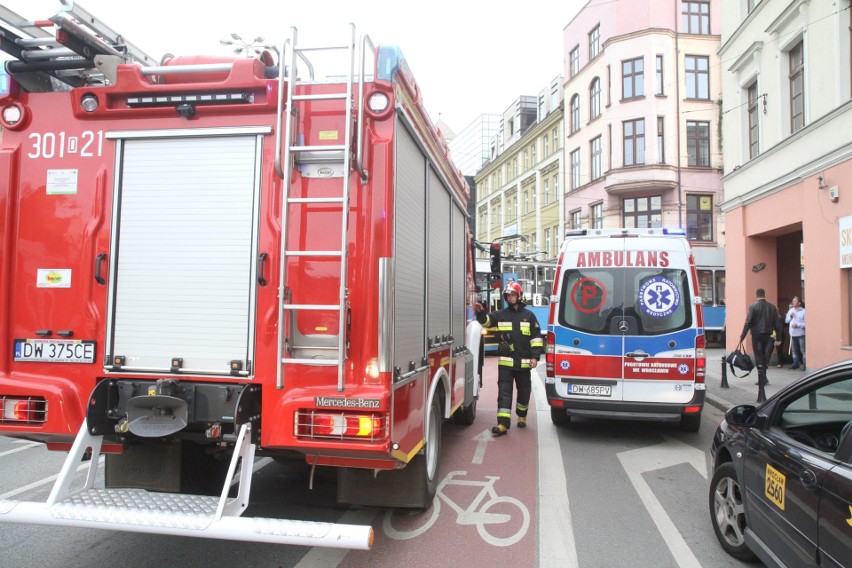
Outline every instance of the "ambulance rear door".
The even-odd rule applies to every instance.
[[[615,325],[622,334],[624,347],[622,396],[625,402],[648,402],[682,404],[692,400],[695,378],[695,349],[698,326],[692,291],[689,244],[682,238],[661,236],[624,238],[622,316]]]

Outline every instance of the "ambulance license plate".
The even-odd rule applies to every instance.
[[[609,397],[612,395],[612,389],[611,385],[598,385],[576,384],[568,384],[568,394],[588,396]]]
[[[25,362],[87,363],[95,362],[96,342],[92,340],[52,339],[14,339],[14,361]]]

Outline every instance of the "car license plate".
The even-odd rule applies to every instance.
[[[14,360],[22,362],[48,362],[71,363],[91,363],[95,361],[96,342],[92,340],[52,339],[15,339],[14,344]]]
[[[568,384],[568,394],[576,395],[608,397],[612,395],[612,389],[611,385],[598,385],[576,384]]]

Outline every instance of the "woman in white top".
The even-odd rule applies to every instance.
[[[789,334],[791,338],[791,344],[793,359],[792,369],[796,369],[801,368],[802,372],[806,370],[805,357],[805,310],[802,302],[799,297],[794,297],[786,316],[785,321],[789,326]]]

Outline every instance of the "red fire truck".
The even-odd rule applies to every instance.
[[[467,213],[468,187],[424,108],[420,90],[399,50],[375,45],[352,28],[341,46],[302,47],[294,27],[277,63],[269,51],[252,58],[174,57],[157,63],[81,7],[67,0],[50,20],[31,22],[0,6],[0,47],[12,56],[0,78],[0,233],[3,245],[0,286],[0,435],[38,441],[70,454],[46,503],[0,500],[0,521],[105,528],[129,531],[346,548],[370,548],[372,527],[241,516],[248,503],[254,456],[299,456],[311,467],[336,467],[340,503],[426,509],[431,504],[438,480],[442,420],[473,423],[478,395],[479,328],[469,307],[476,301]],[[314,64],[340,53],[346,70],[330,79]],[[75,482],[74,473],[85,459],[91,464],[83,482]]]

